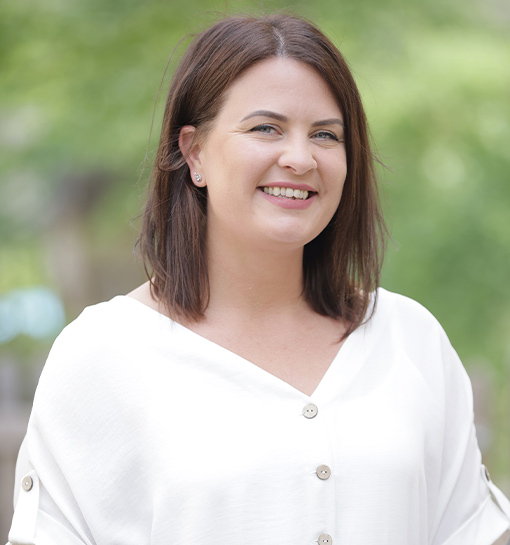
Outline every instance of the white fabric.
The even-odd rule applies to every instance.
[[[310,397],[231,352],[177,324],[131,298],[121,296],[88,309],[57,338],[41,377],[28,430],[18,461],[17,483],[31,470],[38,483],[31,491],[16,490],[17,508],[10,536],[10,544],[61,545],[314,545],[323,533],[331,535],[333,545],[492,545],[510,528],[510,504],[484,476],[473,424],[471,383],[438,322],[416,302],[381,289],[374,317],[347,339],[315,392]],[[326,463],[333,473],[328,480],[318,479],[315,468]],[[319,407],[316,418],[306,419],[301,411],[309,402]],[[35,528],[26,522],[36,519]]]

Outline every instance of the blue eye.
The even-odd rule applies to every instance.
[[[250,128],[250,132],[260,132],[265,134],[269,134],[273,133],[276,129],[272,126],[263,124],[264,125],[259,125],[251,129]]]
[[[337,141],[339,141],[338,137],[335,134],[328,131],[320,131],[314,135],[314,137],[323,140],[329,139]]]

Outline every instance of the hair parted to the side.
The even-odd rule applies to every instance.
[[[349,322],[348,334],[361,324],[369,307],[371,295],[379,282],[386,228],[382,217],[366,120],[358,90],[347,64],[338,50],[326,36],[306,19],[286,14],[275,14],[262,17],[230,17],[220,21],[196,36],[186,51],[173,77],[166,104],[159,146],[153,167],[141,234],[138,242],[153,293],[167,308],[171,315],[194,321],[202,317],[208,305],[209,293],[205,241],[207,210],[207,188],[198,188],[192,183],[189,170],[178,144],[180,129],[186,125],[194,125],[196,138],[205,138],[219,111],[227,88],[243,71],[261,60],[273,57],[286,57],[303,62],[314,68],[326,81],[337,100],[344,117],[347,164],[347,175],[339,207],[325,230],[305,247],[303,260],[304,294],[312,308],[318,313],[335,318],[343,318]]]

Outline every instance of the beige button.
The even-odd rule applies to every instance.
[[[23,478],[22,483],[22,487],[25,491],[29,491],[32,489],[33,485],[33,481],[31,477],[29,476],[27,476]]]
[[[332,537],[328,534],[322,534],[319,538],[319,545],[332,545],[333,541],[332,542]]]
[[[317,415],[318,411],[318,409],[316,405],[312,404],[309,404],[304,407],[303,411],[303,415],[307,418],[309,419],[313,418]]]
[[[323,480],[327,480],[331,475],[331,472],[330,468],[326,465],[321,465],[317,468],[316,473],[319,479]]]

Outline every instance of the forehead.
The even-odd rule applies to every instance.
[[[273,57],[258,62],[242,72],[240,76],[233,81],[224,93],[219,116],[239,111],[276,108],[303,113],[307,112],[311,115],[341,115],[340,108],[338,102],[329,85],[316,69],[305,63],[294,59],[281,57]]]

